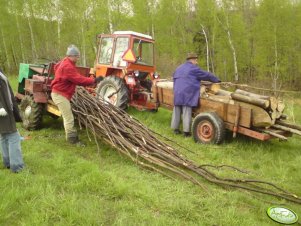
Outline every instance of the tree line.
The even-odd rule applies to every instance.
[[[246,83],[277,89],[284,88],[297,89],[301,88],[301,0],[143,0],[15,0],[0,0],[1,19],[0,24],[0,67],[9,73],[17,73],[20,62],[31,63],[36,63],[59,59],[64,56],[68,44],[75,44],[81,49],[81,64],[87,66],[93,66],[97,47],[96,35],[102,33],[109,33],[119,30],[131,30],[151,35],[156,41],[156,63],[158,72],[164,77],[170,77],[177,66],[184,61],[187,52],[197,52],[200,56],[199,62],[201,67],[214,73],[223,81]]]

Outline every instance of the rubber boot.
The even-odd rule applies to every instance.
[[[179,135],[177,134],[181,134],[181,131],[179,129],[175,129],[174,132],[174,134]]]
[[[184,132],[183,135],[185,137],[190,137],[191,135],[191,133],[189,132]]]
[[[86,145],[82,142],[80,141],[77,134],[69,134],[67,137],[67,141],[70,143],[79,147],[85,147]]]

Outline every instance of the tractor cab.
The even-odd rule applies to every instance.
[[[112,34],[104,34],[98,35],[98,50],[94,69],[96,76],[106,77],[99,85],[96,90],[97,94],[109,102],[118,107],[125,109],[129,105],[143,109],[157,109],[157,105],[151,102],[151,90],[153,81],[159,77],[156,71],[154,59],[154,41],[151,36],[131,31],[117,31]]]
[[[98,36],[98,50],[96,66],[96,76],[105,76],[110,75],[113,71],[127,69],[127,71],[136,71],[153,74],[156,69],[154,65],[154,41],[151,36],[135,32],[129,31],[117,31],[110,35],[106,35],[102,34]]]

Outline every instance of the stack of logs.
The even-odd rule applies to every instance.
[[[283,102],[272,96],[266,96],[255,94],[249,93],[249,92],[238,89],[233,93],[231,95],[232,99],[236,100],[240,100],[246,102],[252,103],[257,106],[261,107],[268,111],[269,114],[272,120],[273,124],[275,123],[276,119],[281,119],[279,118],[283,117],[283,112],[285,107]]]
[[[281,139],[287,140],[287,138],[277,133],[271,132],[271,130],[265,130],[265,128],[270,128],[299,135],[301,135],[301,127],[285,121],[287,117],[284,113],[285,106],[283,101],[273,96],[266,96],[253,93],[243,90],[237,88],[234,92],[230,92],[219,88],[215,88],[210,91],[215,95],[209,95],[208,98],[230,104],[237,104],[243,107],[252,109],[252,126],[257,128],[262,131],[268,133]]]
[[[284,103],[280,100],[273,96],[267,96],[256,94],[246,91],[239,89],[237,89],[233,92],[226,91],[220,89],[215,93],[216,95],[229,96],[235,101],[251,104],[259,107],[264,109],[269,115],[271,119],[271,125],[275,123],[277,119],[285,118],[286,117],[283,113],[285,107]]]

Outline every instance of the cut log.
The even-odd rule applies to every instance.
[[[219,96],[231,96],[232,92],[220,89],[215,93],[215,94]]]
[[[279,112],[277,109],[276,112],[276,120],[281,118],[282,116],[282,112]]]
[[[244,90],[238,89],[234,91],[236,92],[234,93],[236,93],[246,96],[252,97],[256,99],[261,99],[268,100],[269,98],[269,96],[265,96],[249,92]]]
[[[273,97],[270,97],[269,100],[270,104],[270,108],[274,113],[276,110],[278,105],[278,101],[277,98]]]
[[[207,92],[206,94],[206,87],[205,86],[201,86],[200,91],[200,96],[203,97],[201,96],[206,96]]]
[[[231,99],[231,96],[223,96],[213,95],[209,95],[207,98],[211,100],[212,100],[228,104],[234,104],[234,100]]]
[[[258,130],[260,131],[268,134],[278,138],[282,140],[287,140],[287,137],[284,136],[271,131],[262,129],[263,130]]]
[[[215,94],[220,90],[221,90],[220,85],[219,83],[215,83],[210,86],[210,91]]]
[[[284,111],[285,107],[284,103],[282,101],[278,101],[277,106],[277,110],[282,113]]]
[[[248,108],[252,110],[252,126],[260,128],[261,127],[268,127],[272,125],[273,125],[272,119],[271,118],[267,111],[266,111],[262,108],[254,105],[243,102],[237,101],[235,101],[235,104],[239,103],[240,106]]]
[[[232,99],[244,102],[251,104],[254,104],[255,105],[263,108],[266,109],[269,107],[269,101],[267,100],[254,98],[254,97],[245,96],[241,94],[236,93],[232,93],[231,95]]]
[[[276,124],[284,126],[290,128],[294,129],[299,130],[301,131],[301,126],[293,124],[289,122],[285,122],[281,120],[277,120],[276,123]]]
[[[269,114],[272,120],[272,124],[275,124],[277,117],[277,112],[276,111],[272,111],[270,112],[269,113]]]
[[[301,136],[301,131],[299,130],[290,128],[285,126],[279,125],[272,125],[273,128],[279,129],[285,131],[292,132],[290,133],[296,134]]]

